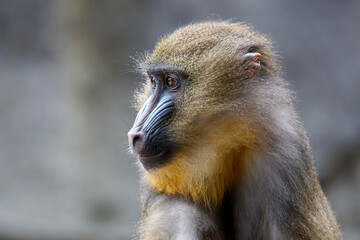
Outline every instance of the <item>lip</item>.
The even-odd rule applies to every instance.
[[[166,151],[162,151],[154,154],[143,154],[139,155],[139,159],[142,164],[146,170],[148,170],[162,166],[166,161],[165,162]]]
[[[143,154],[139,154],[139,157],[142,158],[150,158],[155,157],[161,154],[163,151],[159,151],[161,152],[153,153]]]

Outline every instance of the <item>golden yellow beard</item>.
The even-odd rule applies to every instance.
[[[181,195],[205,206],[211,209],[220,204],[227,189],[240,180],[248,151],[258,145],[258,141],[255,132],[249,130],[248,126],[235,121],[228,121],[205,133],[206,139],[197,139],[193,146],[187,150],[180,151],[171,161],[171,163],[161,168],[144,174],[145,181],[149,182],[156,191],[166,193],[170,195]]]

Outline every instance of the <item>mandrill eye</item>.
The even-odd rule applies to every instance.
[[[150,79],[152,87],[155,88],[156,86],[156,81],[154,76],[151,76]]]
[[[175,86],[176,82],[176,80],[175,79],[171,77],[167,77],[166,80],[166,82],[167,86],[171,87]]]

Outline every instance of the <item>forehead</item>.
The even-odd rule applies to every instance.
[[[164,64],[178,67],[186,71],[189,75],[193,75],[201,70],[202,73],[204,69],[197,69],[202,65],[201,63],[206,61],[205,65],[210,66],[209,62],[218,62],[219,58],[224,58],[220,61],[226,61],[231,60],[244,47],[249,45],[255,35],[254,33],[251,33],[250,28],[244,25],[234,23],[222,22],[207,22],[205,23],[195,24],[184,27],[177,30],[171,34],[160,39],[156,45],[154,50],[147,60],[148,65],[153,65]]]
[[[191,25],[180,29],[176,31],[170,35],[162,38],[156,45],[152,55],[152,61],[157,62],[173,62],[179,65],[185,64],[182,59],[191,57],[195,57],[200,55],[208,50],[213,48],[226,38],[229,33],[230,29],[225,26],[219,26],[215,27],[210,24],[202,24],[198,25]]]
[[[181,77],[187,77],[188,75],[184,70],[179,68],[180,67],[171,66],[163,64],[158,64],[160,65],[151,65],[147,67],[146,72],[149,75],[159,75],[174,74]]]

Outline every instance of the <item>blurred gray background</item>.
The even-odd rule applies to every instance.
[[[140,78],[134,71],[134,65],[130,57],[147,50],[152,49],[158,37],[188,23],[210,19],[229,19],[248,23],[274,40],[276,49],[280,52],[287,78],[297,97],[296,104],[310,138],[322,186],[332,204],[342,228],[345,239],[360,239],[360,4],[358,0],[330,1],[294,1],[280,0],[268,1],[250,0],[244,1],[166,0],[77,1],[1,0],[0,5],[0,239],[69,240],[82,239],[97,240],[130,239],[134,233],[140,215],[138,197],[138,176],[135,161],[127,153],[127,133],[136,114],[129,106],[133,91],[140,82]]]

